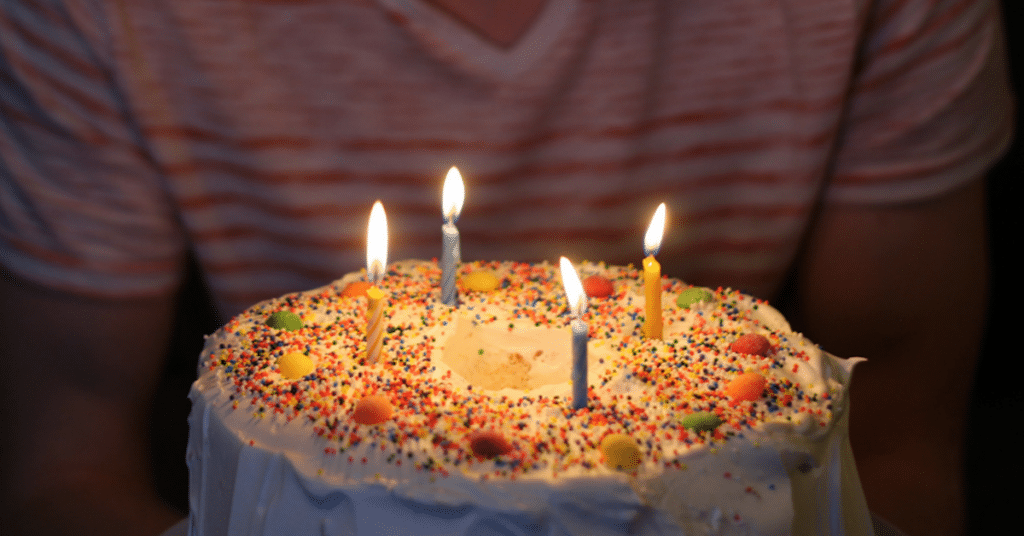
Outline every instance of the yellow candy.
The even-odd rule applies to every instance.
[[[604,457],[605,464],[610,468],[620,470],[629,470],[633,469],[641,463],[641,455],[639,447],[636,442],[630,436],[623,434],[610,434],[601,441],[600,449]]]
[[[496,290],[500,286],[500,281],[497,276],[490,272],[481,270],[472,272],[461,278],[461,282],[466,289],[470,291],[488,292]]]
[[[281,375],[289,379],[297,379],[311,373],[315,368],[311,359],[303,353],[297,352],[291,352],[280,357],[277,362]]]

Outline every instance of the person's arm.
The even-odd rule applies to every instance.
[[[953,192],[912,204],[885,206],[830,205],[824,209],[797,268],[794,325],[827,350],[841,356],[863,356],[869,360],[856,368],[852,386],[851,435],[857,465],[871,510],[912,536],[954,535],[963,533],[965,517],[963,461],[966,420],[973,377],[982,337],[987,297],[988,272],[983,181],[979,179]]]
[[[0,270],[0,397],[4,447],[0,451],[2,477],[0,506],[5,534],[36,535],[96,534],[113,535],[157,535],[177,521],[178,515],[160,501],[151,482],[146,439],[148,409],[168,343],[175,295],[171,290],[154,297],[126,299],[90,299],[41,288]]]

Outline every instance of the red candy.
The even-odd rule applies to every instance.
[[[613,294],[614,290],[611,280],[599,275],[591,275],[584,279],[582,283],[585,292],[587,296],[601,298],[607,297]]]
[[[469,437],[470,446],[473,453],[478,456],[489,457],[506,454],[512,450],[512,444],[502,435],[496,431],[478,431],[470,434]]]
[[[767,384],[766,378],[761,374],[754,372],[746,372],[733,379],[725,388],[725,394],[735,401],[752,401],[760,398],[764,389]]]
[[[768,339],[762,335],[749,333],[751,334],[745,334],[740,337],[730,345],[730,350],[735,352],[753,355],[766,356],[771,348],[771,345]]]
[[[388,398],[382,395],[369,395],[358,401],[355,406],[353,413],[353,419],[360,424],[378,424],[389,420],[392,416],[393,412],[393,408]]]

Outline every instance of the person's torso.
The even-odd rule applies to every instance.
[[[374,199],[382,200],[389,215],[391,259],[440,256],[441,186],[447,167],[458,165],[466,181],[466,202],[459,223],[464,259],[557,260],[559,255],[620,263],[639,262],[645,229],[658,202],[668,203],[669,223],[660,255],[670,275],[709,285],[729,285],[769,298],[781,284],[821,191],[838,130],[861,21],[850,2],[727,0],[718,2],[549,0],[512,46],[500,46],[446,11],[416,0],[304,1],[300,2],[186,0],[158,5],[134,3],[122,11],[116,43],[130,102],[181,212],[181,219],[216,296],[231,310],[258,299],[324,282],[365,265],[365,225]]]

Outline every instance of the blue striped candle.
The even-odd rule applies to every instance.
[[[572,389],[572,401],[574,409],[581,409],[587,407],[588,401],[588,326],[583,322],[582,318],[587,306],[587,298],[578,274],[568,259],[561,257],[560,266],[563,284],[568,299],[570,312],[573,318],[571,323],[572,337],[572,369],[571,373]]]
[[[454,308],[458,305],[458,291],[455,283],[458,266],[461,262],[460,235],[455,223],[461,211],[464,199],[464,184],[460,173],[454,165],[448,172],[443,188],[442,197],[442,212],[445,222],[442,228],[443,235],[442,254],[440,259],[441,275],[441,298],[443,303]]]
[[[458,304],[458,290],[455,283],[455,278],[458,266],[461,261],[460,246],[460,237],[458,229],[451,223],[445,223],[442,228],[443,234],[443,251],[440,261],[442,276],[441,275],[442,303],[455,308]]]
[[[573,365],[571,377],[573,389],[572,400],[574,409],[581,409],[587,406],[588,398],[588,364],[587,359],[588,327],[581,319],[575,319],[571,322],[572,336],[572,345]]]

